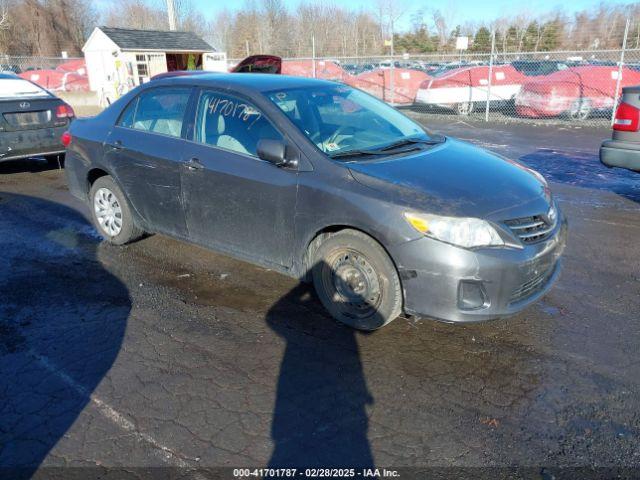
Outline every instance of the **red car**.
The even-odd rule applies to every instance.
[[[23,79],[28,80],[50,91],[62,92],[75,91],[89,91],[89,84],[85,61],[82,59],[76,59],[61,64],[54,69],[50,69],[32,70],[24,72],[19,75]]]
[[[425,73],[417,70],[398,68],[393,69],[393,94],[392,91],[391,78],[392,70],[387,68],[374,70],[369,72],[365,72],[346,80],[347,83],[387,102],[399,105],[412,105],[415,101],[417,92],[421,84],[431,78]]]
[[[619,66],[586,66],[571,67],[544,77],[540,77],[523,85],[515,100],[516,111],[519,116],[530,117],[555,117],[565,114],[574,119],[583,120],[596,112],[610,111],[614,106],[614,101],[619,72]],[[624,67],[622,71],[622,77],[620,81],[620,88],[640,83],[640,72]]]
[[[328,60],[315,60],[315,78],[329,80],[338,81],[348,83],[347,80],[352,77],[349,73],[344,70],[338,63]],[[287,75],[307,77],[311,78],[314,77],[314,66],[312,60],[284,60],[282,63],[282,74]]]
[[[425,80],[419,87],[416,97],[416,102],[419,103],[451,109],[462,115],[469,115],[480,106],[486,105],[489,81],[489,66],[483,65],[479,66],[467,66],[445,71],[431,80]],[[489,100],[491,104],[504,104],[512,100],[518,93],[522,85],[530,78],[517,69],[512,65],[496,65],[492,67],[492,81]]]

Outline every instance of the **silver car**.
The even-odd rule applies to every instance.
[[[603,164],[610,167],[620,167],[635,171],[640,172],[640,86],[623,87],[621,102],[616,111],[614,119],[612,139],[604,141],[600,149],[600,159]]]

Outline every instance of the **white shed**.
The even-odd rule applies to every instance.
[[[104,27],[96,27],[83,47],[91,91],[99,92],[101,101],[112,101],[136,86],[147,81],[156,74],[179,70],[196,70],[227,71],[226,53],[218,52],[210,45],[192,32],[141,30]]]

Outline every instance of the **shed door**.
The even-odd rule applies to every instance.
[[[164,53],[156,53],[152,54],[147,54],[148,59],[149,69],[150,78],[158,74],[162,73],[167,72],[166,58]]]
[[[142,84],[147,82],[152,77],[161,73],[167,72],[166,58],[164,53],[152,53],[150,54],[136,54],[136,62],[137,84]]]

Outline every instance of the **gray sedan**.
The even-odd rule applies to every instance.
[[[232,73],[164,78],[141,86],[120,99],[95,118],[75,120],[67,137],[67,178],[71,192],[89,204],[97,230],[110,242],[121,245],[153,232],[192,242],[313,283],[320,299],[333,318],[359,329],[372,330],[387,324],[403,312],[453,322],[481,321],[516,313],[546,293],[558,276],[566,235],[566,222],[542,176],[526,167],[454,139],[433,134],[388,105],[356,89],[331,82],[287,76]]]

